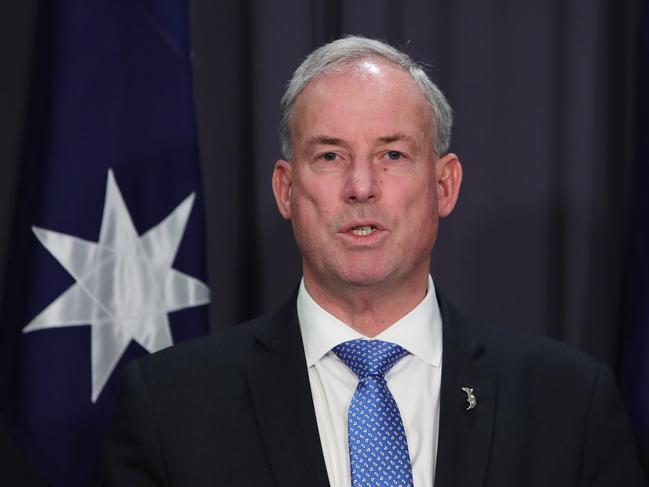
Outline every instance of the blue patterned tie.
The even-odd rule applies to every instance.
[[[396,403],[387,386],[384,375],[388,370],[408,352],[398,345],[378,340],[365,340],[357,339],[337,345],[332,350],[357,376],[359,381],[349,408],[348,419],[348,428],[352,486],[413,486],[413,481],[406,437],[401,416]]]

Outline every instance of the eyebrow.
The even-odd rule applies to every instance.
[[[314,136],[310,137],[307,141],[307,145],[311,147],[318,145],[324,145],[345,146],[347,145],[342,139],[334,137],[323,135]]]
[[[318,145],[323,145],[346,146],[347,144],[344,140],[336,137],[321,135],[310,137],[307,141],[307,145],[311,147]],[[377,139],[380,144],[388,144],[399,141],[412,141],[413,137],[400,133],[396,133],[394,134],[380,137]]]
[[[399,141],[411,141],[414,139],[410,136],[406,135],[402,133],[396,133],[396,134],[385,136],[379,138],[378,141],[383,144],[387,144]]]

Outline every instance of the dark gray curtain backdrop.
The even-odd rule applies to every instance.
[[[279,2],[193,0],[192,11],[196,96],[207,199],[210,277],[213,293],[212,314],[214,327],[226,326],[274,308],[285,299],[300,278],[300,259],[292,239],[290,227],[277,213],[269,184],[274,161],[280,156],[277,138],[278,104],[285,83],[301,59],[318,45],[344,34],[361,34],[391,41],[427,65],[455,109],[456,123],[452,148],[464,163],[465,179],[457,210],[442,224],[440,238],[434,252],[433,275],[440,289],[468,315],[492,323],[559,338],[615,366],[620,325],[620,305],[629,210],[629,171],[633,145],[635,58],[638,12],[636,3],[595,0],[514,0],[352,1],[296,0]]]

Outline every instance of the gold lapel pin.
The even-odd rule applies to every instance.
[[[472,409],[476,407],[477,403],[476,397],[473,393],[473,388],[467,387],[463,387],[460,389],[466,393],[467,397],[466,399],[468,403],[468,405],[466,409],[467,411]]]

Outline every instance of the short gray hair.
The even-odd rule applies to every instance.
[[[298,97],[311,80],[325,73],[343,70],[356,61],[367,58],[382,58],[410,74],[417,86],[430,104],[433,115],[433,148],[437,156],[444,155],[449,149],[453,119],[452,109],[441,90],[429,78],[422,66],[416,63],[406,54],[383,42],[359,36],[349,36],[329,43],[312,52],[295,71],[281,99],[281,110],[280,133],[281,146],[285,159],[290,160],[293,154],[290,125],[294,106]]]

